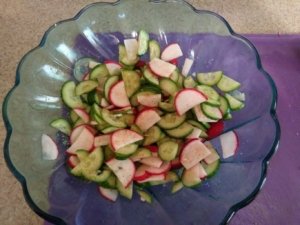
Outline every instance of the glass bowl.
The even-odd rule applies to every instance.
[[[235,33],[224,19],[213,12],[197,10],[184,1],[174,0],[157,1],[139,0],[124,0],[113,3],[95,3],[84,8],[73,18],[55,24],[46,32],[39,45],[25,55],[18,66],[15,85],[6,97],[3,106],[3,114],[7,132],[4,150],[5,158],[8,166],[22,185],[27,202],[36,213],[48,221],[57,224],[97,225],[102,224],[144,225],[153,224],[157,225],[226,224],[235,212],[252,201],[262,186],[265,180],[268,161],[276,150],[280,135],[280,129],[275,112],[277,96],[276,88],[270,76],[263,70],[259,56],[253,45],[245,38]],[[63,113],[60,91],[62,84],[67,80],[72,79],[72,67],[75,61],[82,57],[93,57],[99,60],[110,59],[117,59],[117,46],[124,38],[135,37],[140,29],[146,29],[164,48],[168,43],[177,42],[182,46],[184,55],[194,57],[195,61],[192,71],[208,71],[221,70],[242,83],[241,91],[247,93],[246,106],[242,111],[234,113],[233,120],[225,123],[225,130],[235,129],[240,139],[240,147],[235,157],[222,161],[219,172],[213,178],[206,181],[197,189],[185,189],[173,196],[167,187],[154,187],[150,190],[155,198],[152,205],[141,203],[135,193],[132,202],[121,198],[114,204],[100,198],[95,184],[88,184],[70,176],[65,169],[64,138],[49,126],[49,122]],[[60,154],[56,161],[43,161],[41,154],[40,138],[44,132],[60,140]],[[184,64],[182,58],[178,65]]]

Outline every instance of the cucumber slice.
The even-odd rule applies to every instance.
[[[166,130],[166,133],[170,136],[176,138],[184,138],[186,137],[193,132],[193,126],[186,122],[185,122],[178,127],[174,129],[168,130]]]
[[[202,181],[201,180],[199,171],[198,164],[197,165],[187,170],[186,169],[184,170],[181,178],[182,180],[183,185],[187,187],[193,188],[201,184]]]
[[[220,80],[222,78],[223,72],[221,71],[215,71],[217,72],[202,73],[198,73],[197,76],[197,81],[202,84],[210,86],[216,85]]]
[[[178,68],[176,68],[170,76],[170,79],[176,83],[177,83],[180,76],[181,76]]]
[[[121,148],[116,151],[115,152],[116,158],[119,159],[125,159],[129,157],[136,152],[139,146],[136,144],[130,144]]]
[[[101,101],[101,97],[97,91],[92,91],[88,93],[87,97],[87,101],[89,105],[91,105],[95,103],[99,105],[100,105]]]
[[[90,74],[90,80],[98,80],[98,81],[102,78],[107,77],[109,76],[109,72],[105,64],[100,64],[98,65],[92,69],[92,70]]]
[[[142,30],[139,32],[138,43],[138,55],[144,55],[147,51],[148,49],[149,35],[146,31]]]
[[[201,108],[204,114],[211,119],[215,120],[219,120],[220,119],[223,117],[221,110],[217,107],[215,107],[205,103],[202,103],[201,106]]]
[[[219,107],[223,115],[226,115],[228,113],[229,107],[228,101],[227,101],[225,97],[222,96],[221,95],[219,100],[220,102],[220,107]]]
[[[75,91],[76,85],[74,81],[68,81],[63,84],[61,93],[62,95],[62,99],[63,101],[68,107],[73,108],[84,108],[84,106],[83,102],[82,102],[80,97],[75,95]]]
[[[73,71],[73,75],[77,81],[82,81],[82,80],[87,73],[88,73],[90,68],[89,67],[90,62],[94,62],[96,63],[98,62],[94,59],[90,58],[81,58],[75,62]]]
[[[163,102],[159,102],[158,107],[159,105],[159,108],[166,112],[174,112],[176,111],[174,105],[174,104]]]
[[[101,128],[101,132],[104,134],[109,134],[120,129],[121,128],[117,127],[109,126],[110,127],[106,127],[102,129]]]
[[[228,120],[232,119],[232,114],[229,112],[226,113],[228,114],[225,114],[223,118],[224,120]]]
[[[185,78],[183,84],[184,88],[194,88],[197,84],[192,76],[189,76]]]
[[[116,187],[118,191],[119,191],[120,195],[128,199],[132,199],[133,193],[133,186],[132,182],[128,187],[125,188],[119,180],[117,178]]]
[[[181,74],[180,73],[177,81],[178,82],[176,82],[178,87],[181,88],[183,88],[184,79],[185,77]]]
[[[172,171],[168,171],[166,175],[166,181],[171,182],[175,182],[179,181],[179,177],[178,177],[177,173],[176,173]]]
[[[83,94],[84,94],[88,93],[92,91],[98,86],[98,82],[91,80],[85,80],[87,81],[82,81],[76,86],[75,91],[76,95],[79,96]]]
[[[105,170],[100,173],[99,171],[93,172],[86,174],[88,173],[84,173],[84,178],[90,181],[94,182],[98,184],[100,184],[106,181],[107,181],[107,180],[110,176],[111,175],[111,171],[107,170]]]
[[[77,118],[79,119],[73,124],[73,127],[77,127],[77,126],[85,124],[85,123],[81,118]]]
[[[76,111],[72,110],[70,112],[70,118],[72,123],[75,123],[79,118],[78,114],[74,112]]]
[[[197,121],[193,120],[188,120],[187,122],[189,123],[195,127],[200,129],[205,132],[207,131],[207,129],[204,125]]]
[[[109,124],[114,127],[119,128],[125,128],[127,126],[125,122],[120,118],[115,117],[114,115],[110,113],[107,109],[102,109],[101,116],[102,114],[102,119]]]
[[[176,158],[179,148],[179,147],[178,143],[171,141],[166,141],[159,145],[159,148],[158,153],[160,158],[165,161],[170,161]]]
[[[210,122],[201,122],[202,125],[208,129],[212,126],[208,123]]]
[[[245,102],[246,98],[245,93],[239,91],[239,90],[235,90],[229,93],[232,97],[233,97],[240,101]]]
[[[112,76],[110,77],[105,81],[104,86],[104,95],[107,101],[108,100],[109,102],[109,92],[112,86],[118,82],[119,80],[119,76]]]
[[[126,49],[124,45],[119,45],[119,59],[120,63],[124,65],[128,69],[132,69],[131,66],[133,66],[138,62],[139,58],[139,57],[134,58],[136,59],[129,59],[127,56]]]
[[[116,188],[116,184],[117,180],[116,176],[112,173],[111,173],[107,180],[103,182],[102,181],[99,185],[105,188],[109,188],[114,189]]]
[[[173,129],[179,126],[185,121],[186,117],[186,115],[179,116],[175,113],[169,113],[162,117],[161,117],[160,121],[157,123],[159,127],[160,127],[164,129]]]
[[[140,159],[147,158],[152,156],[152,154],[150,150],[146,148],[138,148],[138,150],[130,157],[135,163],[135,161],[139,161]]]
[[[132,126],[131,124],[130,130],[134,131],[139,134],[143,134],[143,133],[139,127],[137,125],[133,124]]]
[[[182,182],[181,181],[177,181],[179,182],[174,183],[172,187],[171,192],[173,194],[183,189],[184,186]]]
[[[152,203],[152,196],[148,193],[142,190],[137,190],[138,195],[139,194],[141,201],[146,202],[150,204]]]
[[[144,139],[143,146],[151,145],[151,144],[155,143],[160,139],[161,135],[161,131],[159,127],[158,126],[154,126],[152,127],[148,130],[146,131],[144,135]]]
[[[125,84],[125,87],[127,95],[130,98],[133,94],[139,90],[141,85],[140,76],[136,71],[123,70],[122,73],[122,78]]]
[[[80,149],[76,151],[76,154],[79,160],[79,161],[83,161],[89,156],[89,152],[85,150]]]
[[[94,114],[94,113],[100,116],[101,118],[101,113],[102,109],[98,106],[100,105],[98,105],[95,103],[94,103],[91,108],[91,113]]]
[[[159,81],[159,85],[162,91],[169,95],[174,95],[178,90],[177,84],[173,81],[172,80],[167,78],[164,78]]]
[[[141,89],[141,91],[146,91],[151,92],[157,94],[161,93],[161,89],[159,87],[152,85],[144,85]]]
[[[63,133],[66,133],[64,134],[70,135],[71,133],[71,126],[67,120],[61,118],[53,120],[50,124],[52,127],[57,129]]]
[[[113,152],[109,146],[105,146],[104,151],[104,157],[105,161],[107,161],[115,157],[115,155],[114,150]]]
[[[227,76],[223,75],[219,82],[218,81],[217,86],[221,91],[226,92],[230,92],[235,90],[239,88],[240,87],[240,83],[231,78]]]
[[[225,96],[226,100],[227,99],[230,109],[236,111],[234,110],[239,110],[243,108],[245,106],[244,103],[238,100],[230,95],[226,93]]]
[[[201,91],[204,95],[208,97],[209,100],[213,100],[218,101],[219,99],[219,95],[212,87],[205,85],[199,85],[195,88],[197,88],[197,90]]]
[[[150,83],[154,85],[159,86],[159,81],[158,77],[151,72],[150,69],[146,68],[143,73],[145,79]]]
[[[207,174],[208,179],[209,178],[215,175],[220,166],[220,160],[218,160],[210,164],[206,164],[203,160],[201,163]]]
[[[155,58],[160,58],[160,55],[161,51],[160,46],[158,42],[154,40],[150,40],[149,43],[150,60],[151,60]]]

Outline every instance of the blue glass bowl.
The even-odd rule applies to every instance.
[[[27,202],[36,213],[45,219],[56,224],[101,225],[99,224],[150,225],[226,224],[236,211],[252,201],[264,183],[268,161],[277,148],[280,134],[280,129],[275,112],[277,96],[276,88],[270,76],[263,70],[259,56],[253,45],[243,37],[234,33],[227,22],[220,16],[208,11],[197,10],[184,1],[174,0],[156,1],[138,0],[123,0],[116,3],[95,3],[81,10],[74,18],[54,24],[45,34],[39,46],[25,55],[18,66],[15,85],[6,97],[3,106],[3,113],[7,131],[4,152],[7,165],[22,185]],[[233,120],[225,123],[225,130],[235,129],[240,139],[239,151],[235,157],[222,161],[219,172],[213,178],[206,181],[198,189],[186,189],[174,195],[170,194],[169,187],[155,187],[150,190],[154,197],[154,203],[150,205],[141,203],[135,194],[132,202],[121,198],[115,203],[111,203],[100,197],[94,184],[89,184],[72,177],[66,172],[63,139],[49,124],[52,119],[61,115],[63,110],[60,95],[60,88],[66,80],[72,79],[72,66],[77,59],[86,56],[93,57],[99,60],[108,59],[117,59],[117,46],[124,38],[135,37],[139,29],[145,29],[164,47],[169,43],[178,42],[183,49],[184,55],[194,57],[195,61],[192,71],[208,71],[221,70],[242,83],[241,90],[247,94],[246,107],[233,115]],[[43,133],[52,135],[60,141],[60,153],[57,161],[44,161],[41,156],[41,145],[40,140]],[[182,59],[178,64],[182,66]]]

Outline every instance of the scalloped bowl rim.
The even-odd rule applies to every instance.
[[[227,28],[231,36],[233,36],[247,43],[255,54],[256,60],[256,67],[267,79],[272,88],[273,97],[270,110],[270,114],[275,124],[276,130],[276,135],[270,151],[262,161],[262,170],[260,179],[257,185],[249,195],[244,199],[230,207],[221,224],[225,224],[229,222],[235,213],[240,209],[252,202],[259,192],[264,184],[266,180],[267,166],[268,168],[269,161],[278,148],[281,130],[276,114],[277,98],[278,98],[277,89],[274,82],[269,74],[263,68],[259,54],[255,47],[248,39],[241,35],[234,32],[234,31],[226,20],[218,14],[214,12],[206,10],[199,10],[184,0],[176,0],[176,1],[185,3],[189,7],[197,14],[209,14],[214,16],[221,20]],[[26,57],[32,52],[42,47],[45,43],[50,32],[58,25],[66,22],[78,20],[85,11],[96,5],[112,5],[114,6],[120,4],[123,0],[119,0],[113,3],[105,2],[98,2],[90,4],[81,9],[73,18],[62,20],[49,27],[43,36],[38,46],[32,49],[25,54],[20,61],[16,70],[15,84],[9,91],[5,97],[2,108],[2,113],[5,126],[7,132],[4,144],[4,157],[8,167],[16,178],[21,183],[25,199],[32,210],[44,219],[55,224],[63,225],[67,224],[61,219],[51,215],[40,209],[34,202],[29,194],[25,178],[14,166],[9,155],[9,144],[12,128],[7,115],[7,106],[10,96],[20,83],[20,69]],[[161,3],[168,2],[165,0],[149,0],[150,2]]]

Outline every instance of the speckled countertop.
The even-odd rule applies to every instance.
[[[93,2],[88,0],[53,0],[49,1],[31,0],[16,0],[12,1],[0,0],[0,74],[0,101],[2,106],[4,96],[14,84],[16,66],[23,55],[38,44],[42,36],[49,26],[58,21],[72,17],[82,8],[86,5]],[[214,1],[208,0],[189,0],[195,7],[214,11],[225,17],[236,32],[241,33],[271,33],[275,34],[292,33],[300,33],[300,0],[294,0],[230,0]],[[44,221],[31,211],[25,202],[20,185],[7,168],[3,158],[3,152],[0,150],[0,175],[1,179],[0,198],[0,225],[35,225],[42,224]],[[6,132],[2,120],[0,122],[0,141],[3,147]]]

